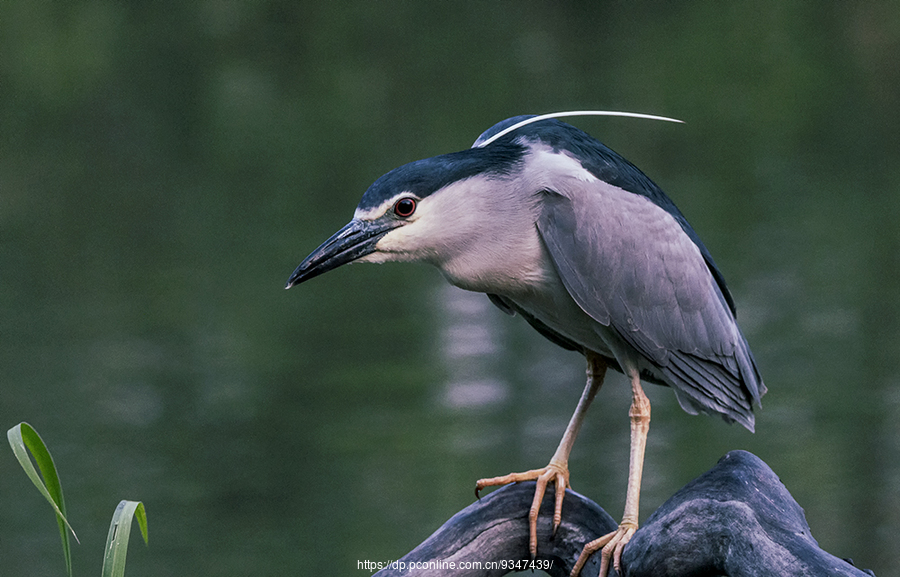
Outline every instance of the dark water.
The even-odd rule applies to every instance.
[[[749,449],[769,463],[806,511],[814,535],[824,548],[885,576],[897,575],[900,516],[900,9],[896,3],[745,2],[741,4],[380,2],[193,2],[149,3],[29,1],[0,7],[0,426],[28,421],[40,431],[56,457],[80,544],[74,550],[76,575],[98,575],[109,518],[120,498],[144,500],[149,513],[151,546],[132,540],[128,575],[358,574],[357,561],[398,558],[471,500],[475,479],[546,464],[583,387],[583,362],[492,307],[484,297],[449,288],[433,269],[399,265],[348,267],[286,293],[281,287],[300,259],[348,219],[361,193],[379,174],[407,161],[467,147],[483,129],[510,115],[572,109],[623,109],[676,116],[685,126],[623,119],[580,119],[575,122],[636,163],[673,197],[715,255],[736,297],[741,322],[769,388],[755,433],[680,411],[671,392],[652,386],[653,415],[642,496],[642,518],[730,449]],[[0,575],[60,575],[63,569],[54,517],[7,451],[0,451]],[[619,517],[623,506],[628,443],[628,386],[617,376],[600,393],[571,456],[572,485]]]

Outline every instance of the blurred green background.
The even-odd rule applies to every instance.
[[[681,411],[670,391],[650,386],[653,414],[642,498],[642,519],[731,448],[752,450],[772,467],[803,507],[820,546],[884,577],[900,573],[900,205],[900,4],[894,1],[843,3],[773,0],[736,3],[379,1],[333,2],[222,1],[141,3],[31,0],[0,3],[0,423],[6,430],[24,419],[37,428],[55,456],[80,544],[73,550],[76,575],[98,575],[109,518],[120,498],[143,500],[149,513],[150,548],[133,539],[128,571],[131,577],[357,574],[357,561],[398,559],[472,499],[475,479],[545,465],[583,387],[583,360],[548,343],[519,319],[505,317],[482,296],[448,288],[434,269],[404,265],[349,266],[286,293],[283,282],[303,257],[349,219],[361,194],[376,177],[404,162],[468,147],[484,129],[511,115],[589,108],[675,115],[687,124],[590,118],[572,120],[641,167],[670,194],[711,249],[737,300],[740,321],[769,388],[755,433]],[[623,508],[628,447],[628,386],[618,375],[602,389],[571,456],[572,485],[618,518]],[[0,575],[60,576],[64,569],[56,523],[8,451],[0,450]]]

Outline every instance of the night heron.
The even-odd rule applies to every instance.
[[[503,312],[520,315],[536,330],[559,346],[583,353],[587,361],[587,384],[556,452],[544,468],[477,481],[476,492],[485,487],[527,480],[538,481],[530,515],[530,553],[536,555],[536,527],[539,508],[548,484],[555,484],[554,531],[560,523],[562,502],[569,479],[567,461],[584,416],[609,367],[624,373],[631,383],[631,444],[625,510],[619,529],[586,545],[573,575],[592,552],[602,549],[601,576],[612,563],[618,570],[621,553],[638,526],[640,484],[651,408],[640,381],[670,386],[682,408],[690,414],[710,413],[754,430],[753,406],[766,391],[747,343],[735,321],[735,306],[723,277],[700,238],[664,192],[632,164],[584,132],[555,118],[582,113],[561,113],[536,117],[523,115],[500,122],[482,134],[470,149],[408,163],[378,178],[364,194],[351,221],[307,257],[290,276],[288,288],[349,262],[421,261],[436,266],[452,285],[486,294]]]

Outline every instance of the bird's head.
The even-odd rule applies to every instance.
[[[289,279],[286,289],[347,263],[358,262],[418,261],[441,265],[442,261],[467,250],[485,234],[488,221],[503,211],[502,184],[515,174],[525,150],[521,145],[508,144],[481,148],[474,148],[412,162],[389,172],[374,182],[364,194],[351,221],[333,235],[301,262]]]

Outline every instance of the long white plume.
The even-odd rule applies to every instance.
[[[515,124],[501,131],[484,141],[475,143],[472,147],[484,147],[503,136],[524,126],[532,123],[548,119],[575,116],[607,116],[639,118],[672,122],[683,123],[683,121],[677,119],[661,116],[639,113],[616,111],[565,111],[563,112],[550,113],[532,117]]]

